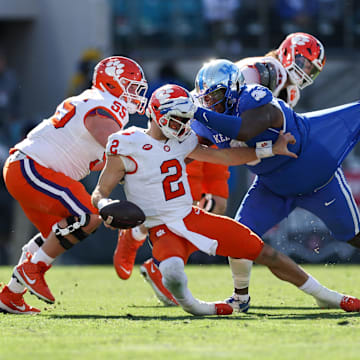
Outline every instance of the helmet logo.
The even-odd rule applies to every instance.
[[[173,89],[169,88],[165,89],[163,89],[163,90],[156,93],[156,98],[159,100],[160,104],[163,104],[166,100],[170,98],[170,96],[174,91]]]
[[[115,61],[109,61],[106,65],[105,72],[106,74],[115,78],[119,78],[120,76],[124,71],[124,67],[125,65],[118,60],[113,60]]]
[[[297,45],[306,45],[306,43],[310,42],[310,39],[302,35],[295,35],[291,40],[293,47],[295,47]]]

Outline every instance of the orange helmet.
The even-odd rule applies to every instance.
[[[193,100],[192,95],[184,88],[178,85],[172,84],[167,84],[155,90],[150,98],[146,112],[147,117],[156,123],[167,138],[174,138],[180,141],[182,141],[191,134],[190,118],[181,117],[179,116],[169,115],[169,113],[161,114],[159,107],[166,101],[170,99],[183,98],[189,98]]]
[[[140,114],[144,113],[147,100],[145,96],[148,86],[142,69],[134,60],[120,56],[113,56],[101,60],[95,67],[93,78],[93,86],[102,91],[107,92],[116,97],[122,99],[127,103],[127,107],[130,114],[137,112]]]
[[[286,38],[281,44],[277,51],[278,58],[286,70],[291,81],[301,89],[313,83],[314,80],[322,70],[326,60],[324,48],[321,42],[312,35],[305,33],[292,33],[286,37]]]

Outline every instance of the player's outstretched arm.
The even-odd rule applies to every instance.
[[[242,165],[259,159],[276,155],[283,155],[297,158],[296,154],[289,151],[286,145],[295,143],[295,139],[291,133],[287,133],[285,134],[281,131],[277,140],[273,146],[269,145],[265,151],[263,148],[259,149],[243,147],[239,148],[220,149],[210,148],[204,145],[199,144],[194,151],[189,154],[188,157],[196,160],[221,164],[229,166]]]
[[[91,199],[92,203],[95,207],[99,207],[98,204],[101,199],[107,199],[110,194],[115,187],[121,180],[125,174],[125,167],[123,162],[120,156],[114,155],[108,155],[106,163],[104,168],[101,173],[97,184],[92,194]]]

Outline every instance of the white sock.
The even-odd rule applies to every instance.
[[[177,257],[171,257],[161,262],[159,268],[163,277],[163,284],[173,295],[183,309],[188,312],[194,315],[212,315],[216,314],[216,310],[215,303],[204,302],[194,298],[187,286],[187,277],[184,271],[184,263],[182,259]]]
[[[36,234],[33,238],[29,240],[27,244],[25,244],[22,248],[22,254],[18,262],[18,265],[22,264],[26,259],[27,258],[26,256],[27,252],[29,252],[33,255],[40,247],[39,246],[36,242],[35,240],[41,236],[42,241],[43,239],[42,237],[39,232],[39,234]]]
[[[248,288],[249,284],[252,266],[253,262],[251,260],[245,259],[240,259],[228,257],[229,263],[232,273],[233,280],[235,289],[241,289]]]
[[[41,261],[42,262],[46,263],[48,265],[52,264],[52,262],[56,259],[49,256],[44,252],[42,248],[40,248],[33,256],[31,259],[32,264],[33,263],[37,263]]]
[[[303,285],[299,287],[299,289],[321,301],[325,302],[333,307],[340,308],[340,303],[344,295],[329,289],[320,284],[316,279],[309,275],[309,277]]]
[[[25,289],[25,287],[13,277],[12,277],[8,284],[8,287],[12,292],[17,293],[22,293]]]
[[[249,294],[243,294],[245,295],[239,294],[234,293],[233,295],[232,295],[234,299],[243,303],[246,303],[249,299],[250,298]]]
[[[146,237],[148,233],[146,230],[145,234],[142,230],[141,226],[137,226],[137,227],[131,229],[132,235],[133,238],[138,241],[143,241]]]

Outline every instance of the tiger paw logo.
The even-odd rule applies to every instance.
[[[296,35],[298,36],[294,36],[292,40],[291,40],[293,45],[295,46],[298,45],[307,45],[305,44],[311,40],[306,37],[302,35]]]
[[[171,88],[165,88],[164,90],[160,91],[157,92],[156,97],[159,101],[161,105],[162,104],[166,102],[171,96],[171,94],[175,91]]]
[[[115,78],[119,78],[120,76],[124,71],[124,67],[125,65],[118,60],[112,60],[114,61],[109,61],[106,65],[105,72],[106,74]]]

